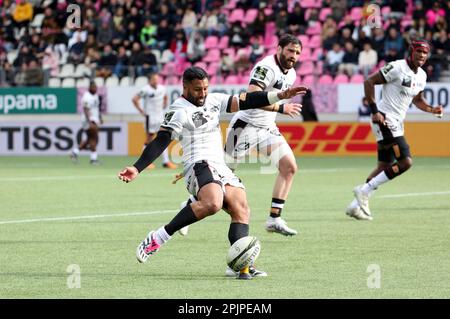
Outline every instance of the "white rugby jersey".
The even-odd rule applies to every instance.
[[[416,95],[425,89],[427,77],[426,73],[420,66],[417,73],[414,73],[410,68],[406,60],[402,59],[403,60],[397,60],[387,64],[380,70],[387,83],[382,85],[382,99],[377,108],[382,112],[390,115],[400,120],[404,119],[409,106]]]
[[[294,83],[296,79],[296,73],[294,68],[289,69],[286,73],[283,73],[281,67],[276,59],[276,55],[270,55],[258,62],[254,67],[251,72],[249,84],[256,81],[264,85],[265,87],[264,91],[270,92],[271,91],[276,91],[285,90],[291,87]],[[259,109],[252,109],[237,112],[234,116],[246,122],[258,127],[270,127],[274,125],[277,113],[266,111]],[[283,100],[278,103],[280,104],[287,103],[289,100]]]
[[[90,112],[90,114],[89,121],[93,121],[98,124],[100,123],[100,103],[98,94],[92,94],[88,91],[86,91],[82,97],[81,103],[82,103],[83,108],[88,108]],[[86,121],[86,118],[83,112],[82,119],[84,121]]]
[[[159,85],[155,88],[148,84],[141,88],[138,94],[143,101],[143,109],[145,114],[147,115],[163,117],[164,111],[164,107],[163,103],[164,101],[164,97],[166,94],[166,89],[164,85]]]
[[[220,114],[226,111],[229,100],[232,96],[220,93],[211,93],[207,95],[204,105],[200,107],[193,105],[183,97],[178,98],[170,105],[165,117],[164,121],[161,127],[172,129],[172,138],[178,139],[181,145],[183,152],[182,158],[185,172],[197,162],[203,160],[225,165],[223,144],[219,121]]]

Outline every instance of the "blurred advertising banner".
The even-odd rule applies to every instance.
[[[356,122],[329,122],[323,123],[311,122],[285,123],[278,123],[278,128],[285,138],[296,156],[376,156],[377,145],[369,124]],[[406,122],[405,127],[405,136],[411,148],[412,156],[450,156],[450,139],[444,137],[450,135],[450,125],[444,122],[440,123],[432,122]],[[142,146],[145,140],[144,125],[139,122],[129,122],[128,130],[129,134],[128,139],[129,155],[136,156],[142,152]],[[178,156],[180,151],[179,143],[172,142],[169,153]],[[222,135],[225,139],[228,123],[221,122]]]
[[[77,94],[77,90],[74,88],[53,88],[31,87],[17,87],[15,88],[0,88],[0,114],[68,114],[77,112],[76,100]]]
[[[70,151],[81,139],[85,133],[81,128],[81,122],[74,121],[54,122],[27,121],[23,122],[5,122],[0,124],[0,155],[68,155]],[[98,153],[102,155],[128,155],[128,146],[127,142],[128,130],[127,122],[118,122],[116,123],[106,123],[101,126],[99,134],[99,143],[97,147]],[[90,154],[86,150],[85,154]]]
[[[364,89],[363,84],[340,84],[338,87],[338,99],[337,97],[338,104],[337,111],[340,113],[358,113],[358,106],[362,104],[362,99],[364,96]],[[450,108],[450,83],[427,83],[424,93],[425,98],[429,104],[435,106],[439,104],[443,105],[447,113]],[[375,94],[378,104],[381,100],[382,86],[378,84],[375,88]],[[412,104],[408,112],[411,113],[421,113],[425,116],[427,115]]]

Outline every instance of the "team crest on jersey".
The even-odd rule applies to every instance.
[[[255,71],[253,77],[253,78],[261,80],[264,80],[266,77],[268,69],[260,66],[258,66]]]
[[[411,76],[405,76],[402,81],[402,86],[407,87],[411,87],[412,85],[412,80]]]
[[[203,112],[196,112],[192,114],[192,119],[195,127],[197,128],[203,125],[209,121],[204,117],[204,116]]]

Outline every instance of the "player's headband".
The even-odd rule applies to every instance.
[[[428,54],[431,50],[430,44],[426,41],[422,40],[414,40],[416,41],[412,41],[410,45],[411,53],[412,56],[413,52],[419,48],[424,48],[427,50]]]

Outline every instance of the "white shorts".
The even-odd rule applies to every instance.
[[[388,114],[384,114],[386,126],[371,122],[371,126],[377,142],[385,140],[386,141],[392,140],[394,138],[399,137],[404,135],[404,128],[403,121],[394,117],[393,117]]]
[[[215,183],[221,186],[223,192],[225,193],[225,185],[228,185],[240,188],[245,189],[245,187],[239,177],[234,174],[229,167],[224,164],[213,163],[209,163],[206,161],[202,161],[194,164],[185,174],[185,179],[186,187],[189,193],[196,196],[200,189],[205,185],[211,183]]]
[[[263,151],[266,156],[268,150],[271,154],[271,157],[276,163],[285,155],[289,153],[293,155],[292,151],[288,144],[276,125],[266,128],[254,126],[240,119],[233,119],[230,123],[227,132],[227,139],[225,148],[227,155],[234,159],[238,160],[249,154],[255,147],[257,151]],[[279,146],[271,149],[270,146],[275,146]]]
[[[83,121],[82,125],[82,129],[86,130],[89,129],[90,125],[90,122],[95,122],[98,127],[100,127],[100,120],[98,119],[90,119],[89,123],[88,121]]]
[[[145,118],[145,126],[146,132],[151,133],[157,133],[164,119],[163,117],[156,116],[152,116],[146,115]]]

